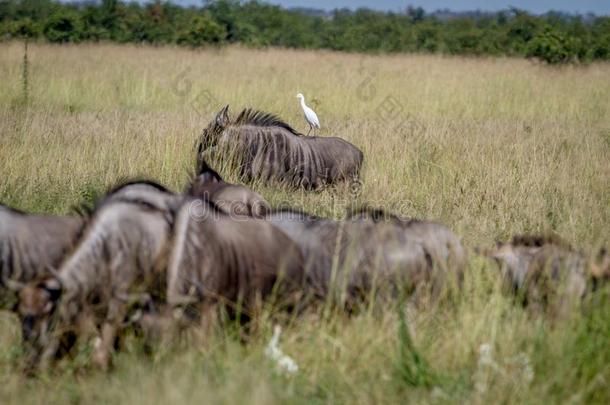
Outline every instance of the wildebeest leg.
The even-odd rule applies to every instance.
[[[115,342],[121,323],[125,316],[126,310],[126,304],[121,300],[114,298],[110,302],[107,316],[101,328],[101,337],[95,346],[92,357],[95,364],[104,371],[107,371],[110,365],[110,356],[113,350]]]
[[[218,304],[211,304],[201,308],[201,327],[199,331],[201,334],[201,341],[206,345],[209,341],[211,336],[213,335],[214,331],[218,324],[218,313],[219,309]]]
[[[152,312],[144,313],[137,324],[141,327],[144,339],[145,350],[148,354],[152,353],[154,347],[160,344],[168,344],[173,342],[180,335],[180,326],[178,321],[174,320],[170,308],[161,308],[161,310],[157,312]]]
[[[42,374],[48,371],[55,360],[59,349],[60,339],[54,336],[47,342],[39,358],[38,369]]]
[[[108,322],[103,322],[101,329],[101,336],[96,342],[92,356],[93,361],[101,370],[106,371],[108,370],[110,363],[110,354],[114,344],[116,332],[118,326],[114,323]]]

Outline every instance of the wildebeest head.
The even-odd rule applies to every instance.
[[[29,282],[51,274],[48,269],[57,267],[64,256],[73,246],[82,227],[83,219],[78,216],[48,215],[42,214],[29,214],[0,204],[0,309],[7,309],[12,308],[22,287]]]
[[[185,190],[186,195],[204,198],[206,193],[209,193],[210,188],[214,188],[219,184],[224,182],[221,176],[214,170],[210,167],[204,159],[200,158],[197,162],[197,175],[193,176],[190,183]]]
[[[534,261],[539,262],[543,259],[548,255],[554,256],[557,252],[564,251],[568,252],[572,251],[570,245],[557,235],[551,234],[535,235],[523,234],[513,236],[509,242],[498,242],[494,248],[486,252],[487,256],[495,260],[507,281],[511,282],[514,288],[518,289],[522,287],[526,276],[534,265]],[[540,256],[537,254],[542,250],[544,254]],[[543,249],[546,247],[552,247],[555,249]]]
[[[599,251],[591,264],[591,276],[596,284],[610,281],[610,252],[604,247],[599,250]]]
[[[225,182],[219,174],[209,166],[205,160],[200,157],[197,163],[197,175],[193,177],[185,192],[186,195],[209,201],[224,212],[230,215],[241,216],[251,216],[257,218],[262,218],[269,211],[270,207],[267,201],[259,194],[244,186]]]
[[[499,244],[487,254],[496,260],[505,278],[512,286],[514,293],[523,304],[535,312],[543,311],[556,316],[561,316],[570,312],[586,293],[587,281],[585,274],[587,263],[586,257],[580,252],[572,248],[564,241],[556,236],[536,235],[519,235],[512,238],[510,242]]]
[[[229,105],[227,105],[219,111],[216,116],[209,124],[206,128],[203,129],[202,133],[198,147],[198,155],[207,149],[216,145],[218,141],[220,135],[224,129],[228,126],[230,122],[229,113]]]
[[[485,255],[494,260],[497,264],[506,282],[510,283],[515,290],[519,289],[523,285],[528,268],[530,263],[533,259],[534,254],[537,249],[536,247],[522,246],[517,246],[512,243],[508,243],[498,242],[494,248],[484,251]]]
[[[27,343],[31,344],[44,345],[46,341],[50,320],[55,311],[62,292],[61,282],[56,277],[51,277],[43,280],[35,281],[26,284],[21,290],[19,294],[19,301],[16,306],[16,311],[21,322],[23,339]]]

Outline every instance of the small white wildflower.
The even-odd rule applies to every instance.
[[[274,328],[274,332],[272,337],[270,341],[265,350],[265,355],[277,363],[277,368],[292,375],[298,371],[298,366],[294,360],[290,357],[284,354],[279,348],[279,340],[281,333],[281,328],[278,324]]]
[[[478,379],[475,382],[475,390],[480,393],[485,393],[487,390],[487,383],[481,379],[480,378],[476,378]]]
[[[478,392],[483,393],[487,392],[489,375],[491,371],[494,371],[503,374],[503,371],[493,359],[491,344],[485,343],[480,345],[478,350],[479,354],[478,362],[478,366],[474,376],[475,380],[475,388]]]
[[[530,384],[534,377],[534,372],[531,366],[530,361],[528,357],[525,353],[521,353],[513,358],[512,362],[516,363],[519,367],[522,376],[526,383]]]
[[[440,387],[436,386],[432,389],[432,390],[431,394],[432,398],[439,400],[440,399],[447,399],[449,398],[447,395]]]
[[[491,346],[487,343],[481,344],[478,350],[479,352],[479,357],[478,362],[479,366],[484,365],[490,365],[494,363],[494,362],[491,355]]]

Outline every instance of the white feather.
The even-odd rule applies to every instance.
[[[303,95],[301,93],[297,94],[297,98],[299,98],[302,109],[303,109],[304,117],[306,121],[311,127],[319,129],[320,127],[320,123],[316,113],[309,107],[305,104],[305,100]]]
[[[279,340],[281,332],[281,327],[277,324],[274,329],[274,333],[268,345],[265,350],[265,354],[272,360],[276,362],[278,368],[282,371],[289,373],[294,373],[298,371],[298,366],[294,360],[282,352],[279,347]]]

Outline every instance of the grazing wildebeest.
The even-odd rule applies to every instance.
[[[537,264],[545,261],[551,253],[563,251],[571,253],[575,253],[570,246],[555,235],[515,235],[508,243],[498,243],[496,247],[486,252],[487,255],[495,260],[498,264],[505,280],[511,287],[516,292],[524,289],[528,274]],[[539,255],[540,251],[544,253]]]
[[[65,216],[27,214],[16,209],[0,204],[0,304],[0,308],[5,308],[12,292],[16,293],[25,283],[48,274],[50,269],[56,269],[67,252],[71,250],[78,237],[84,222],[82,217],[77,215]],[[238,213],[248,213],[252,215],[261,215],[267,207],[266,201],[259,195],[243,187],[209,179],[203,171],[201,175],[193,178],[189,191],[192,195],[209,190],[210,199],[228,207],[234,207]],[[142,180],[125,183],[108,195],[106,199],[148,201],[159,204],[159,199],[165,198],[159,191],[154,183]]]
[[[210,167],[205,160],[201,159],[198,161],[197,176],[193,178],[185,193],[187,195],[211,201],[219,208],[231,215],[240,216],[249,216],[257,218],[262,218],[267,211],[269,211],[270,207],[266,200],[259,194],[242,185],[231,184],[224,181],[219,174]]]
[[[210,149],[215,150],[218,155],[231,161],[245,181],[259,179],[264,182],[273,181],[296,187],[315,189],[338,182],[357,179],[363,162],[363,154],[358,148],[342,139],[335,137],[310,137],[300,134],[287,124],[271,114],[249,109],[243,110],[234,121],[229,120],[228,105],[218,112],[216,117],[203,131],[198,144],[198,154],[200,158]]]
[[[107,367],[112,335],[116,335],[120,316],[127,310],[120,300],[126,297],[135,302],[148,295],[126,294],[135,284],[152,289],[153,295],[161,291],[165,294],[165,273],[164,260],[174,211],[185,197],[173,193],[155,182],[139,180],[125,183],[113,188],[91,208],[83,207],[83,216],[61,217],[26,216],[13,210],[0,209],[0,238],[2,251],[2,273],[12,288],[23,287],[25,282],[38,278],[21,291],[19,305],[15,308],[21,319],[24,344],[32,346],[32,361],[37,362],[41,355],[46,362],[53,354],[61,340],[48,333],[50,318],[59,318],[59,323],[67,329],[75,325],[76,332],[92,320],[87,305],[93,300],[102,311],[96,311],[97,323],[101,328],[102,339],[94,355],[97,362],[103,367]],[[205,196],[240,215],[263,215],[267,205],[261,196],[244,187],[226,183],[206,165],[192,180],[186,196]],[[51,270],[58,267],[64,255],[75,246],[61,265],[60,270],[49,274]],[[61,297],[61,310],[55,310]],[[43,355],[43,346],[48,346]]]
[[[382,221],[363,210],[354,213],[341,222],[322,218],[290,209],[281,209],[269,213],[265,219],[274,224],[295,240],[302,250],[306,261],[306,276],[308,286],[316,297],[325,298],[333,286],[339,287],[341,301],[346,303],[348,307],[360,299],[368,296],[373,288],[412,291],[429,284],[437,293],[445,281],[444,273],[452,269],[457,274],[461,274],[465,261],[465,255],[461,244],[455,235],[443,226],[428,221],[412,221],[403,223],[395,216],[392,221]]]
[[[593,260],[589,260],[583,253],[574,249],[567,243],[554,235],[517,235],[508,243],[498,243],[496,247],[487,252],[488,256],[496,260],[506,281],[524,304],[536,310],[550,309],[554,314],[561,314],[567,311],[575,304],[579,303],[590,287],[594,287],[604,280],[603,274],[610,270],[610,261],[603,248]]]
[[[302,287],[303,261],[299,248],[287,235],[266,221],[250,218],[234,219],[207,201],[200,199],[192,199],[184,202],[177,213],[173,231],[171,253],[167,272],[168,280],[167,300],[171,307],[185,306],[195,310],[189,312],[199,318],[202,314],[205,318],[221,304],[231,316],[240,315],[240,320],[246,320],[258,309],[261,303],[273,298],[277,304],[289,306],[294,305]]]
[[[50,269],[56,268],[64,256],[73,246],[83,222],[81,218],[76,216],[31,215],[0,204],[0,308],[5,309],[13,299],[11,299],[25,283],[44,275],[49,274]]]
[[[430,257],[434,266],[445,272],[449,272],[453,273],[458,284],[462,282],[467,261],[467,257],[466,252],[458,236],[444,225],[431,221],[402,217],[383,210],[368,207],[364,207],[347,213],[347,218],[354,220],[371,220],[377,223],[385,222],[393,224],[399,227],[409,234],[410,237],[422,244],[425,250]]]
[[[31,346],[33,366],[41,360],[44,365],[56,355],[64,337],[78,337],[80,325],[92,318],[98,328],[101,339],[94,352],[94,361],[104,369],[108,367],[109,358],[115,339],[131,305],[145,297],[158,298],[165,292],[165,270],[173,204],[178,204],[182,198],[151,182],[121,185],[96,204],[89,216],[73,251],[66,256],[55,275],[31,282],[21,289],[17,311],[21,319],[24,337]],[[51,327],[54,322],[55,330]]]

